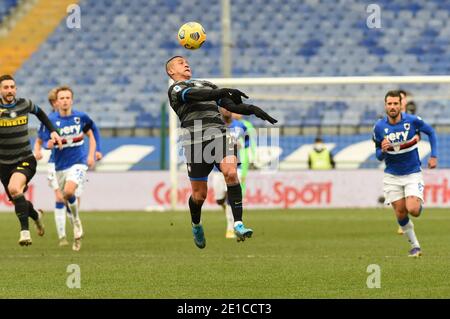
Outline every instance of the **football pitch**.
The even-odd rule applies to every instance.
[[[206,249],[200,250],[193,243],[188,212],[143,213],[131,212],[81,212],[85,234],[81,251],[73,252],[70,247],[59,248],[52,212],[45,215],[46,235],[40,239],[32,228],[33,246],[21,248],[17,243],[19,232],[17,219],[13,212],[0,214],[0,255],[1,261],[0,298],[233,298],[284,298],[291,299],[314,298],[450,298],[450,214],[449,210],[425,209],[420,219],[414,219],[415,227],[424,255],[418,259],[407,258],[409,245],[404,237],[396,234],[397,226],[391,209],[357,210],[291,210],[246,211],[244,217],[247,226],[255,229],[254,237],[241,243],[225,238],[225,216],[218,211],[203,212],[203,221],[207,242]],[[373,273],[367,271],[369,264],[380,266],[380,288],[368,289],[367,280]],[[69,265],[78,265],[81,288],[69,288],[66,283],[69,277],[75,275]],[[72,231],[68,228],[68,234],[71,239]]]

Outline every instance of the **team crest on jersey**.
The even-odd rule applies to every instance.
[[[80,124],[80,118],[79,117],[75,117],[74,120],[76,124]]]
[[[55,122],[57,126],[60,126],[61,122],[59,121],[57,121]]]
[[[388,133],[389,129],[387,128],[384,129],[384,130],[386,134]]]
[[[194,85],[198,87],[203,87],[203,84],[199,82],[194,82]]]
[[[10,117],[12,118],[16,118],[17,117],[17,113],[13,111],[10,113]]]
[[[181,87],[177,85],[178,86],[174,86],[174,88],[173,88],[175,92],[179,92],[183,89]]]
[[[410,123],[404,123],[404,127],[406,131],[407,129],[407,132],[410,128]]]

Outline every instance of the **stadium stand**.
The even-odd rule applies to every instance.
[[[132,2],[99,0],[81,0],[82,30],[69,30],[64,20],[16,74],[23,94],[44,105],[47,91],[55,84],[70,83],[75,87],[78,107],[92,114],[102,127],[159,127],[160,104],[166,99],[167,80],[163,67],[167,58],[178,53],[189,56],[196,77],[220,77],[220,5],[217,1],[202,7],[202,23],[207,30],[208,40],[200,51],[187,52],[178,45],[175,35],[178,28],[185,21],[198,20],[197,9],[202,1],[182,2],[178,0],[137,0]],[[365,26],[367,17],[366,4],[355,0],[339,1],[339,5],[325,1],[292,0],[267,2],[260,0],[236,0],[232,2],[233,75],[250,77],[273,76],[318,76],[444,74],[450,73],[450,26],[448,22],[450,7],[446,1],[381,0],[377,2],[382,8],[382,29],[370,29]],[[254,101],[273,111],[277,109],[281,125],[297,126],[370,125],[381,112],[379,104],[368,103],[355,105],[354,97],[363,94],[379,99],[390,86],[380,85],[369,89],[363,86],[358,90],[341,86],[311,88],[296,92],[294,88],[278,88],[278,94],[298,93],[319,96],[344,96],[337,102],[304,101],[294,117],[289,112],[300,103],[289,101]],[[448,124],[446,118],[434,116],[448,107],[448,100],[439,99],[419,105],[419,112],[424,113],[432,124]],[[447,87],[437,85],[431,88],[436,96],[447,96]],[[125,112],[127,116],[126,120],[118,120]],[[405,87],[413,92],[415,87]],[[256,120],[256,125],[264,125]],[[16,1],[5,1],[10,4]]]
[[[12,9],[18,4],[18,0],[5,0],[1,2],[0,3],[0,23],[3,21],[6,16],[10,14],[11,10]]]

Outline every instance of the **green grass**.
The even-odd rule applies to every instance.
[[[246,224],[254,229],[254,237],[242,243],[225,239],[225,216],[218,212],[205,212],[203,219],[207,241],[206,249],[200,250],[194,246],[187,212],[165,213],[81,213],[86,234],[81,252],[72,252],[70,247],[58,248],[52,213],[45,216],[47,234],[41,239],[32,230],[33,246],[21,248],[18,244],[18,222],[14,213],[0,214],[0,298],[306,298],[450,298],[450,215],[449,211],[426,209],[422,217],[414,220],[418,237],[425,255],[420,259],[407,258],[409,246],[405,238],[396,234],[397,225],[391,210],[292,210],[249,211],[244,214]],[[367,289],[366,282],[368,274],[366,270],[369,264],[378,264],[381,268],[381,289]],[[71,264],[79,264],[81,271],[81,289],[70,289],[66,286],[67,268]]]

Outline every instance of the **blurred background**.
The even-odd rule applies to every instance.
[[[101,129],[104,160],[98,166],[98,171],[168,170],[169,157],[167,89],[168,81],[164,67],[166,60],[174,55],[185,55],[189,60],[196,78],[282,78],[314,77],[320,82],[299,84],[286,83],[259,85],[246,84],[238,86],[251,97],[251,103],[262,107],[279,120],[279,143],[268,152],[278,157],[280,170],[308,170],[308,154],[320,136],[333,157],[336,169],[380,169],[384,165],[375,159],[371,133],[375,121],[384,114],[384,95],[390,89],[406,90],[409,110],[421,116],[438,131],[439,137],[439,168],[450,168],[450,80],[445,77],[428,81],[426,76],[447,75],[450,71],[450,0],[379,0],[375,1],[345,0],[330,1],[320,0],[191,0],[1,0],[0,5],[0,73],[13,73],[17,82],[20,96],[29,98],[48,111],[47,92],[56,85],[69,84],[75,91],[75,108],[87,112]],[[187,51],[177,43],[177,29],[186,21],[199,21],[206,30],[207,40],[200,50]],[[372,82],[366,78],[377,76],[411,76],[403,83],[389,83],[389,79]],[[359,82],[333,84],[323,77],[354,77],[362,77]],[[421,137],[420,154],[425,165],[430,151],[426,135]],[[252,117],[248,117],[255,127],[266,127],[266,123]],[[72,24],[78,11],[80,19],[79,29]],[[32,117],[31,128],[37,128],[37,120]],[[268,155],[266,146],[258,158]],[[265,163],[260,163],[253,168],[261,168]]]

